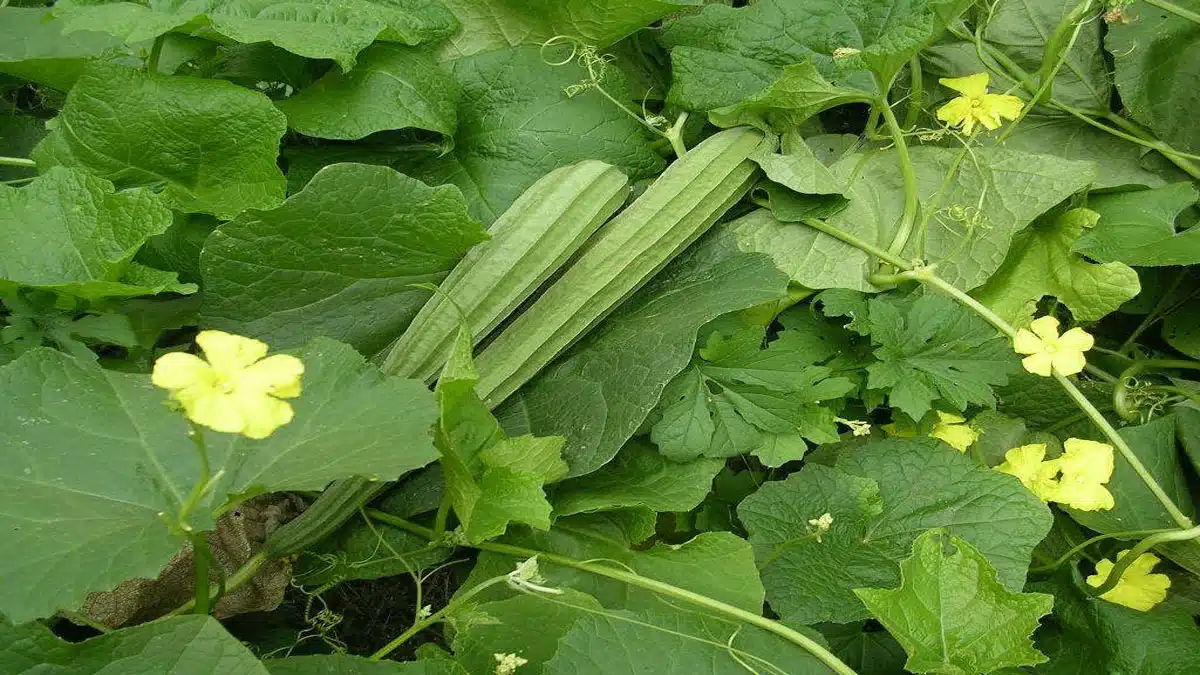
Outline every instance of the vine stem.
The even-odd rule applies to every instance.
[[[1168,360],[1147,359],[1134,361],[1117,379],[1113,393],[1114,408],[1118,415],[1129,421],[1137,420],[1137,411],[1129,408],[1127,404],[1128,386],[1130,381],[1140,373],[1147,370],[1174,369],[1200,370],[1200,362],[1184,360]]]
[[[157,36],[153,44],[146,63],[146,73],[153,74],[157,73],[161,54],[165,41],[165,34]]]
[[[230,592],[250,581],[267,561],[265,555],[261,552],[256,552],[232,575],[228,577],[225,586],[225,592]],[[165,615],[166,617],[175,616],[189,612],[197,605],[194,598]],[[217,594],[210,594],[210,602],[215,598]]]
[[[531,549],[499,543],[483,542],[469,546],[477,549],[525,559],[535,557],[554,564],[609,578],[698,606],[708,610],[769,631],[803,648],[812,654],[833,671],[841,675],[857,675],[855,671],[818,643],[805,635],[781,623],[700,594],[646,577],[618,569]],[[367,514],[383,523],[391,525],[428,539],[433,536],[433,531],[382,511],[367,509]]]
[[[1198,24],[1200,24],[1200,14],[1188,10],[1165,0],[1145,0],[1146,3],[1174,14],[1180,17]]]
[[[34,160],[23,158],[0,156],[0,165],[30,168],[36,168],[36,163]]]
[[[192,554],[195,578],[194,609],[195,614],[208,615],[211,610],[210,604],[213,599],[211,593],[209,576],[212,553],[204,533],[193,533],[188,537],[192,544]]]
[[[1102,541],[1112,539],[1140,537],[1178,531],[1174,529],[1150,529],[1119,532],[1099,535],[1086,540],[1070,549],[1051,563],[1030,569],[1029,573],[1046,573],[1054,571],[1073,558],[1088,547]]]
[[[506,581],[507,574],[489,579],[458,596],[437,612],[424,619],[414,621],[413,625],[369,657],[370,661],[379,661],[398,648],[418,633],[432,625],[441,621],[444,616],[456,609],[478,594],[490,587]]]
[[[903,212],[893,240],[887,249],[890,254],[897,255],[901,253],[906,245],[914,227],[919,204],[918,185],[911,157],[903,131],[893,112],[885,94],[875,101],[875,106],[883,117],[897,151],[905,191]]]
[[[1172,542],[1183,541],[1200,538],[1200,526],[1183,529],[1161,532],[1147,537],[1138,543],[1116,562],[1103,584],[1098,587],[1086,586],[1087,592],[1094,596],[1100,596],[1115,588],[1126,570],[1143,554],[1159,545]]]

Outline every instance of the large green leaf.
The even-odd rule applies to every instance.
[[[983,40],[995,46],[1027,72],[1036,74],[1042,66],[1046,44],[1065,17],[1077,7],[1079,0],[1041,0],[1037,2],[1026,2],[1022,0],[1002,0],[989,8],[986,25],[982,33]],[[1087,16],[1054,79],[1051,92],[1055,100],[1079,109],[1103,115],[1110,111],[1111,86],[1107,64],[1100,43],[1103,23]],[[964,72],[954,76],[971,74]]]
[[[699,505],[709,493],[713,479],[724,466],[723,461],[704,458],[685,463],[678,463],[668,460],[651,444],[636,439],[629,442],[611,462],[594,473],[565,481],[555,487],[552,498],[555,516],[565,516],[585,512],[634,507],[645,507],[659,512],[674,511],[686,512]]]
[[[1200,27],[1191,20],[1147,3],[1139,3],[1122,10],[1128,20],[1111,23],[1104,42],[1115,63],[1115,81],[1123,103],[1136,120],[1149,126],[1160,138],[1180,150],[1192,153],[1200,152],[1200,130],[1195,123],[1194,112],[1200,104],[1200,90],[1191,85],[1200,74]],[[1175,5],[1193,13],[1200,11],[1200,0],[1179,0]]]
[[[1075,242],[1074,250],[1099,261],[1116,261],[1137,266],[1160,266],[1189,265],[1200,263],[1200,230],[1194,227],[1176,233],[1175,222],[1180,212],[1195,204],[1200,195],[1192,182],[1180,182],[1149,190],[1097,195],[1089,201],[1088,207],[1100,214],[1099,223]]]
[[[137,272],[133,257],[148,238],[163,232],[171,225],[171,214],[154,193],[144,189],[117,192],[111,183],[78,170],[55,167],[22,188],[0,185],[0,281],[47,289],[92,300],[108,297],[147,295],[165,291],[188,293],[197,290],[193,284],[179,284],[174,274],[154,270],[143,273]]]
[[[700,13],[671,21],[661,35],[663,44],[671,48],[674,74],[669,100],[688,109],[709,111],[746,102],[746,108],[733,108],[718,115],[719,121],[734,122],[729,113],[761,107],[774,108],[780,122],[792,124],[822,107],[821,99],[850,95],[850,87],[872,92],[877,88],[865,74],[852,74],[854,70],[871,69],[886,83],[922,48],[942,34],[947,21],[969,4],[960,0],[881,2],[877,0],[821,1],[800,4],[783,0],[763,0],[737,9],[718,3],[710,4]],[[859,50],[835,63],[833,54],[837,49]]]
[[[911,543],[924,530],[940,526],[973,544],[998,571],[1000,582],[1012,591],[1022,587],[1032,550],[1051,527],[1050,510],[1015,480],[981,466],[938,441],[893,439],[871,442],[838,454],[836,469],[813,464],[779,482],[768,483],[741,503],[738,512],[750,535],[771,606],[783,617],[804,623],[819,621],[843,622],[866,618],[869,613],[850,589],[860,587],[890,587],[900,584],[899,561],[909,556]],[[825,513],[833,515],[832,525],[817,541],[815,526],[809,523]]]
[[[1089,595],[1064,571],[1051,581],[1033,585],[1033,590],[1054,594],[1054,619],[1037,634],[1037,646],[1050,657],[1050,661],[1036,667],[1035,672],[1041,675],[1081,675],[1087,673],[1142,673],[1148,675],[1170,675],[1196,672],[1196,655],[1200,649],[1200,633],[1192,617],[1179,609],[1160,607],[1148,612],[1139,611],[1097,599]]]
[[[994,406],[996,398],[991,388],[1007,383],[1007,376],[1018,370],[1018,361],[1008,340],[1000,336],[994,328],[958,303],[939,295],[925,295],[911,303],[897,302],[885,295],[870,300],[868,325],[878,361],[868,366],[867,388],[886,392],[889,404],[905,412],[914,420],[921,420],[938,400],[960,412],[972,404]]]
[[[574,66],[548,66],[537,47],[519,47],[480,54],[455,61],[451,70],[463,89],[453,151],[427,160],[412,168],[412,174],[432,184],[451,183],[463,190],[473,215],[489,224],[538,178],[558,167],[586,159],[597,159],[617,166],[634,179],[656,175],[664,166],[661,157],[653,151],[641,125],[594,90],[568,97],[563,89],[584,79],[586,71]]]
[[[988,673],[1004,668],[1032,665],[1046,661],[1046,657],[1034,648],[1030,636],[1037,627],[1039,618],[1050,612],[1054,598],[1045,594],[1012,592],[997,581],[995,570],[982,555],[963,539],[939,530],[929,530],[913,543],[913,556],[901,562],[902,585],[894,590],[859,588],[854,591],[872,613],[905,648],[909,655],[905,670],[915,673]]]
[[[54,131],[35,150],[35,158],[42,168],[58,164],[81,167],[121,185],[163,185],[162,199],[171,207],[183,211],[201,211],[229,219],[246,208],[269,208],[277,205],[284,197],[284,179],[276,164],[279,142],[286,129],[286,120],[265,96],[222,81],[150,75],[120,66],[95,62],[84,71],[71,91],[59,116],[50,123]]]
[[[448,60],[520,45],[539,45],[556,36],[569,36],[602,50],[626,36],[666,16],[694,4],[688,0],[443,0],[458,19],[461,28],[441,47],[441,58]]]
[[[582,616],[561,640],[558,650],[542,672],[548,675],[639,675],[645,673],[660,675],[742,675],[748,672],[785,673],[792,675],[826,675],[832,671],[808,651],[793,643],[757,627],[723,620],[685,608],[671,610],[661,606],[655,610],[640,612],[612,612]],[[822,642],[820,635],[813,635],[815,641]]]
[[[364,353],[375,354],[397,337],[430,295],[412,284],[440,282],[467,249],[487,237],[481,225],[468,215],[462,195],[452,186],[432,187],[388,168],[355,164],[339,164],[324,168],[305,188],[272,211],[249,211],[214,231],[200,256],[205,286],[202,322],[207,326],[258,337],[281,347],[300,345],[318,334],[345,340]]]
[[[1004,260],[1014,235],[1037,217],[1067,197],[1088,186],[1094,174],[1093,164],[997,148],[974,148],[969,158],[960,150],[921,146],[911,151],[918,184],[923,226],[910,238],[902,256],[915,259],[921,250],[926,263],[937,263],[940,276],[961,289],[969,290],[986,282]],[[753,212],[733,225],[745,250],[768,253],[798,283],[811,288],[846,288],[868,292],[878,290],[867,280],[879,263],[864,251],[803,225],[779,223],[769,213]],[[903,212],[904,191],[895,151],[877,151],[846,156],[831,167],[833,175],[850,184],[845,193],[850,205],[825,221],[830,225],[887,250]],[[926,233],[923,250],[918,243],[922,229]],[[947,184],[947,176],[958,166]]]
[[[1166,182],[1163,177],[1144,166],[1145,151],[1143,147],[1070,117],[1043,117],[1031,115],[1024,118],[1004,143],[1004,147],[1011,150],[1032,153],[1041,153],[1052,147],[1055,155],[1063,159],[1093,162],[1096,170],[1093,188],[1110,188],[1128,185],[1143,185],[1149,187],[1159,187]]]
[[[7,73],[64,91],[70,88],[83,70],[87,59],[118,51],[122,44],[111,35],[89,31],[79,31],[67,36],[62,35],[63,21],[52,18],[50,9],[39,7],[2,7],[0,11],[0,73]]]
[[[838,86],[825,79],[810,61],[784,67],[777,78],[763,90],[735,104],[713,109],[709,113],[709,118],[716,126],[727,127],[748,125],[767,130],[788,130],[824,110],[851,103],[870,102],[870,97],[860,90]],[[679,47],[672,52],[675,59],[687,59],[691,48]],[[689,66],[693,68],[697,65],[690,61]]]
[[[204,33],[210,31],[236,42],[246,43],[269,42],[301,56],[336,60],[347,72],[353,67],[357,53],[378,39],[416,45],[446,37],[456,29],[457,23],[451,13],[437,0],[304,0],[295,4],[272,0],[148,0],[145,4],[104,0],[68,0],[55,4],[55,14],[63,18],[68,31],[85,30],[109,32],[130,43],[146,41],[172,31]]]
[[[11,403],[0,409],[0,499],[7,505],[0,516],[0,575],[7,581],[0,589],[0,611],[18,622],[48,615],[59,609],[77,607],[89,592],[107,590],[130,577],[153,578],[180,545],[163,520],[174,521],[200,473],[199,459],[182,415],[166,408],[166,392],[152,387],[147,376],[109,371],[51,350],[35,350],[0,369],[0,396]],[[304,393],[294,401],[295,419],[267,439],[255,441],[209,432],[205,434],[212,468],[223,475],[190,519],[198,530],[213,526],[212,510],[231,496],[282,490],[320,490],[330,481],[359,474],[391,479],[436,459],[428,429],[435,415],[432,397],[420,382],[385,377],[344,344],[318,339],[296,354],[305,362]],[[397,438],[406,439],[401,450],[394,444]]]
[[[231,635],[212,617],[191,615],[170,618],[109,633],[78,643],[67,642],[58,638],[46,627],[37,622],[9,628],[0,622],[0,669],[7,675],[38,675],[52,672],[58,675],[106,675],[117,672],[130,674],[169,673],[173,675],[267,675],[269,671],[238,639]]]
[[[1097,220],[1103,220],[1096,212],[1085,209],[1074,209],[1064,213],[1039,219],[1032,226],[1014,236],[1013,245],[1004,263],[986,284],[976,289],[973,296],[1010,323],[1022,325],[1032,320],[1038,302],[1045,296],[1052,296],[1069,307],[1075,320],[1086,322],[1097,321],[1112,312],[1139,293],[1140,284],[1136,271],[1121,262],[1093,263],[1072,251],[1072,246],[1092,235]]]
[[[466,671],[451,661],[425,660],[402,662],[388,660],[374,661],[367,658],[343,654],[335,655],[318,655],[268,659],[262,662],[270,675],[469,675]]]
[[[456,660],[461,663],[472,673],[492,673],[496,667],[496,654],[517,653],[528,662],[522,668],[532,673],[541,672],[542,666],[554,656],[559,647],[559,640],[567,635],[577,621],[590,613],[604,611],[600,603],[590,596],[570,589],[564,589],[562,593],[551,597],[523,594],[504,600],[484,603],[454,614],[453,619],[456,628],[452,644]]]
[[[657,404],[666,384],[689,364],[695,345],[697,331],[702,325],[723,314],[775,300],[786,295],[786,280],[766,256],[741,254],[728,235],[718,230],[684,253],[582,341],[508,400],[497,412],[509,430],[547,435],[564,435],[568,440],[564,455],[570,465],[572,477],[589,473],[605,465],[637,430]]]
[[[609,564],[719,600],[757,614],[761,612],[764,595],[750,543],[727,532],[705,532],[680,545],[657,544],[645,550],[635,550],[631,547],[653,532],[653,513],[645,523],[636,514],[617,511],[560,518],[549,532],[519,531],[508,534],[504,542],[582,560],[592,560],[599,564]],[[662,596],[642,589],[539,559],[539,569],[550,585],[573,588],[591,595],[607,608],[637,611],[662,608]],[[512,571],[521,559],[485,551],[480,556],[463,588]],[[513,596],[516,592],[506,587],[494,587],[477,596],[480,600],[499,599]]]
[[[400,45],[380,43],[366,49],[360,56],[360,63],[349,73],[333,71],[297,95],[279,102],[278,106],[287,116],[291,128],[305,135],[327,139],[356,140],[379,131],[409,128],[426,129],[451,138],[457,125],[457,107],[461,93],[456,81],[423,51]]]

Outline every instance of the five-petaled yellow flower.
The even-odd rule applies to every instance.
[[[1022,100],[1016,96],[986,93],[989,80],[988,73],[978,73],[967,77],[957,78],[940,78],[939,83],[962,94],[953,99],[938,109],[936,118],[952,126],[961,126],[963,133],[970,135],[978,122],[989,130],[1000,128],[1003,118],[1014,119],[1018,117],[1023,106]]]
[[[1022,361],[1024,368],[1031,373],[1047,377],[1053,374],[1064,375],[1072,375],[1081,372],[1087,363],[1084,353],[1094,347],[1094,339],[1090,334],[1078,327],[1069,330],[1060,336],[1058,330],[1059,321],[1051,316],[1043,316],[1033,321],[1028,328],[1018,329],[1013,343],[1016,353],[1028,355]]]
[[[157,359],[151,379],[156,386],[169,390],[173,399],[181,404],[187,417],[196,423],[223,433],[237,433],[253,439],[265,438],[293,418],[293,407],[282,399],[298,397],[301,391],[302,362],[294,356],[279,354],[267,357],[268,346],[261,341],[213,330],[199,332],[196,341],[204,353],[205,358],[182,352],[169,353]]]
[[[1154,574],[1150,572],[1160,559],[1151,553],[1143,553],[1126,570],[1113,588],[1100,596],[1104,600],[1145,612],[1164,600],[1171,583],[1170,578],[1163,574]],[[1093,587],[1100,587],[1108,578],[1115,565],[1113,561],[1103,558],[1096,565],[1096,573],[1086,578],[1086,582]],[[1117,554],[1118,561],[1130,552],[1126,550]]]
[[[958,415],[935,410],[938,420],[927,436],[942,440],[960,452],[964,452],[979,438],[979,432],[969,426],[964,418]],[[881,426],[889,435],[901,438],[915,438],[917,434],[917,428],[904,424],[891,423]]]
[[[1115,504],[1113,496],[1106,487],[1114,470],[1113,446],[1093,441],[1071,438],[1064,443],[1065,452],[1061,457],[1045,461],[1046,444],[1033,444],[1011,449],[1005,455],[1005,462],[995,467],[997,471],[1015,476],[1032,492],[1046,502],[1054,501],[1082,511],[1110,510]]]

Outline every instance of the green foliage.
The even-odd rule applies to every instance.
[[[64,91],[70,88],[83,70],[88,58],[117,52],[122,43],[109,35],[91,31],[79,31],[63,37],[63,22],[54,18],[50,10],[39,7],[6,6],[0,9],[0,72],[26,79]]]
[[[1144,191],[1098,195],[1088,206],[1101,215],[1096,225],[1075,243],[1074,250],[1100,261],[1120,261],[1129,265],[1146,266],[1190,265],[1200,262],[1200,230],[1188,229],[1177,233],[1175,223],[1180,212],[1195,204],[1200,194],[1191,182],[1182,182]]]
[[[915,673],[988,673],[1007,667],[1034,665],[1045,661],[1046,657],[1034,649],[1029,636],[1038,625],[1038,619],[1051,611],[1053,598],[1044,594],[1013,593],[996,580],[995,570],[981,554],[962,539],[938,530],[929,530],[913,543],[913,556],[901,562],[902,586],[893,590],[862,588],[854,590],[871,612],[896,638],[910,654],[906,669]]]

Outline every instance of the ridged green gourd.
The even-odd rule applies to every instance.
[[[491,239],[471,249],[440,285],[440,291],[429,299],[400,338],[391,347],[382,366],[385,373],[430,381],[436,377],[449,355],[464,314],[477,345],[582,248],[595,231],[616,212],[629,196],[628,177],[616,168],[600,161],[589,160],[554,170],[533,184],[490,227]]]
[[[475,357],[479,377],[476,390],[489,407],[495,407],[593,327],[711,227],[731,206],[741,199],[756,179],[757,167],[749,158],[762,144],[770,143],[760,131],[744,127],[727,130],[708,138],[670,166],[640,197],[603,227],[565,272],[530,306]]]

